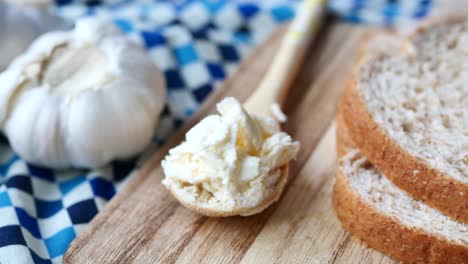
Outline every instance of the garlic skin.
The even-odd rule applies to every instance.
[[[144,49],[126,38],[122,32],[108,20],[93,18],[85,18],[78,21],[74,30],[48,33],[37,39],[24,54],[14,60],[7,70],[0,75],[0,124],[12,147],[23,159],[35,164],[55,168],[79,167],[84,168],[98,167],[115,159],[124,159],[139,153],[150,143],[166,98],[166,88],[163,76],[150,59]]]

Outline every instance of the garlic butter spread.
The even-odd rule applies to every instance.
[[[279,168],[295,158],[299,149],[299,143],[293,141],[289,135],[281,131],[277,123],[271,118],[256,116],[247,112],[235,98],[226,98],[216,105],[219,115],[210,115],[186,133],[186,140],[178,146],[172,149],[162,162],[162,166],[166,177],[163,181],[164,185],[187,203],[198,207],[226,211],[254,207],[263,201],[273,190],[281,174]]]

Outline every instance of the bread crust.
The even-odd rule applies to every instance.
[[[366,60],[366,52],[361,52],[355,72],[344,91],[339,109],[339,114],[352,142],[357,146],[373,165],[385,174],[395,185],[411,194],[415,198],[424,202],[438,209],[448,216],[468,224],[468,185],[456,180],[433,168],[425,162],[416,158],[406,151],[395,141],[391,139],[388,135],[373,119],[359,91],[357,76],[360,67]],[[411,36],[428,28],[435,23],[431,22],[416,30]],[[457,21],[461,17],[452,17],[442,21],[449,23]],[[366,46],[371,36],[367,36],[361,46]]]
[[[281,171],[281,175],[275,187],[275,190],[258,205],[254,207],[248,208],[241,208],[236,210],[228,211],[222,211],[209,208],[203,208],[199,207],[195,204],[189,203],[177,194],[174,190],[170,189],[169,190],[174,197],[185,207],[197,213],[205,216],[214,217],[220,217],[243,216],[247,216],[259,213],[265,209],[278,200],[281,196],[287,184],[289,175],[289,165],[287,164],[279,168]]]
[[[343,156],[347,153],[356,148],[350,137],[345,124],[344,121],[343,116],[338,111],[336,118],[336,149],[338,157],[342,157]]]
[[[347,178],[340,169],[337,169],[336,181],[333,198],[333,202],[336,213],[344,228],[371,247],[398,260],[408,263],[468,263],[468,248],[463,245],[457,244],[419,229],[406,226],[393,217],[385,214],[379,211],[366,202],[351,186]]]

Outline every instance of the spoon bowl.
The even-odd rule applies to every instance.
[[[289,165],[287,164],[279,168],[281,175],[276,183],[271,190],[269,195],[264,198],[258,205],[252,207],[238,208],[231,210],[216,209],[207,207],[200,206],[199,204],[190,202],[185,199],[180,195],[172,188],[169,189],[172,195],[185,207],[199,214],[211,217],[220,217],[243,216],[247,216],[259,213],[277,201],[281,196],[286,186],[288,181],[289,171]]]

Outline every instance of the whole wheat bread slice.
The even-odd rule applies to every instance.
[[[406,40],[412,47],[409,52],[405,51],[393,53],[364,55],[354,76],[345,91],[340,111],[349,133],[350,138],[366,157],[396,185],[418,199],[440,210],[445,214],[461,221],[468,222],[468,20],[455,20],[421,29]]]
[[[439,211],[413,198],[393,184],[368,162],[357,150],[353,150],[342,158],[337,172],[333,203],[338,217],[344,228],[373,248],[398,260],[410,263],[468,263],[468,224],[456,221],[444,215]]]

